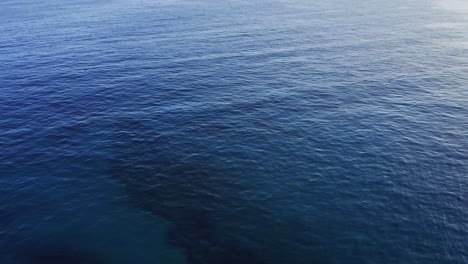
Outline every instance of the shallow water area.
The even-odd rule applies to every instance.
[[[1,249],[2,263],[8,264],[73,263],[87,264],[124,263],[186,263],[182,251],[168,244],[167,239],[169,224],[163,220],[126,206],[126,196],[120,185],[106,177],[95,174],[82,173],[86,166],[82,163],[79,167],[81,171],[68,171],[63,175],[35,169],[29,176],[9,175],[10,179],[1,179],[2,191],[0,196],[3,202],[1,209],[3,222],[1,226]]]

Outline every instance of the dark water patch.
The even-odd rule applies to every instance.
[[[177,136],[162,133],[163,128],[140,122],[128,120],[124,122],[118,134],[119,144],[118,156],[110,163],[108,174],[125,184],[131,205],[168,220],[174,225],[169,234],[169,238],[175,245],[185,248],[190,263],[250,263],[254,264],[267,263],[280,263],[288,259],[283,256],[278,260],[274,260],[274,248],[268,242],[270,236],[276,239],[287,234],[291,228],[307,230],[308,223],[296,221],[296,225],[288,222],[289,228],[279,228],[287,223],[275,221],[274,208],[268,208],[261,202],[270,195],[252,190],[248,183],[251,179],[244,179],[243,172],[232,168],[214,166],[218,162],[206,152],[203,156],[193,145],[184,146]],[[312,237],[304,237],[295,241],[301,249],[314,252],[301,260],[297,259],[294,263],[307,263],[313,260],[327,263],[325,257],[318,250],[319,243]]]
[[[234,263],[233,256],[238,259],[243,256],[230,251],[236,250],[236,246],[230,249],[221,246],[217,249],[210,248],[218,236],[222,235],[219,225],[222,220],[218,218],[224,198],[220,196],[229,191],[234,195],[238,190],[230,188],[230,184],[224,179],[228,178],[225,172],[217,170],[208,165],[209,161],[203,161],[192,158],[183,157],[179,155],[161,151],[167,149],[167,145],[171,145],[170,137],[166,137],[166,141],[152,140],[153,136],[152,130],[143,130],[145,139],[133,133],[139,140],[131,139],[125,145],[126,149],[118,152],[127,154],[113,161],[108,173],[123,182],[127,187],[131,203],[135,206],[167,219],[175,225],[170,234],[170,239],[177,245],[182,246],[186,249],[191,263],[211,263],[215,260],[225,263]],[[251,258],[250,263],[263,263],[258,261],[252,262],[255,258],[246,256],[245,260]],[[136,123],[128,127],[140,127]],[[239,250],[239,252],[249,252],[249,250]],[[250,255],[255,255],[253,250]]]
[[[13,222],[15,218],[15,214],[12,210],[8,209],[0,209],[0,220],[1,218],[0,225],[0,230],[6,230],[9,224]]]
[[[84,250],[81,250],[60,245],[61,246],[54,246],[42,247],[38,250],[30,252],[22,252],[23,256],[26,260],[21,264],[102,264],[106,263],[97,256],[91,252],[88,252]]]

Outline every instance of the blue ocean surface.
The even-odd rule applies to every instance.
[[[0,5],[0,264],[317,264],[468,263],[468,2],[464,0],[229,0],[1,0]]]

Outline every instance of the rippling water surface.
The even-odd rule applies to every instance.
[[[66,0],[2,0],[0,9],[0,264],[83,264],[172,263],[203,264],[237,263],[252,264],[317,263],[468,263],[468,2],[461,0],[382,1],[378,0],[260,0],[256,1],[172,0]]]

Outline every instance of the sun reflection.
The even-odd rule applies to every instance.
[[[461,12],[468,12],[468,1],[466,0],[440,0],[439,2],[438,0],[437,6],[444,9],[452,11]]]

